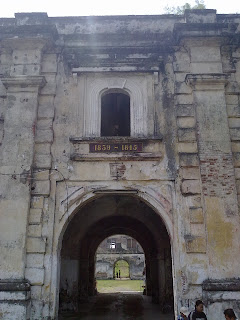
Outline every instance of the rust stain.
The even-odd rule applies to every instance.
[[[228,222],[226,218],[224,220],[224,207],[221,199],[212,197],[206,199],[207,215],[207,224],[208,240],[209,250],[211,251],[209,255],[210,259],[213,259],[217,260],[217,263],[224,264],[229,262],[228,258],[231,258],[233,236],[234,232],[232,223]]]

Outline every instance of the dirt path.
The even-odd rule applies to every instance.
[[[69,319],[76,320],[80,319],[89,320],[172,320],[174,319],[173,315],[163,315],[160,310],[158,305],[155,305],[151,303],[149,298],[140,294],[133,294],[113,293],[111,294],[100,294],[94,298],[93,298],[91,302],[87,304],[81,305],[81,309],[78,314],[68,313],[60,316],[58,320]]]

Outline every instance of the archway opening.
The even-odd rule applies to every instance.
[[[130,272],[129,263],[125,260],[121,259],[123,260],[118,260],[115,264],[114,270],[114,274],[115,278],[121,280],[126,279],[130,279]]]
[[[120,92],[108,92],[101,96],[101,136],[130,136],[130,97],[125,93]]]
[[[139,292],[143,293],[145,286],[145,254],[140,244],[133,238],[127,235],[113,235],[107,238],[98,246],[95,257],[95,270],[96,288],[98,293],[109,293],[120,292],[124,293],[129,292]]]
[[[173,289],[172,276],[171,245],[169,236],[166,228],[159,214],[155,212],[152,208],[136,196],[130,195],[111,194],[111,195],[100,195],[88,203],[78,211],[69,223],[63,236],[61,254],[60,295],[59,310],[77,310],[81,309],[81,302],[86,302],[92,296],[97,295],[96,284],[96,253],[99,246],[103,240],[116,235],[124,235],[135,239],[141,246],[145,254],[146,295],[152,298],[152,302],[160,304],[162,309],[173,310]]]

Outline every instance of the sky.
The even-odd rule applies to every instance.
[[[101,15],[139,15],[164,14],[164,8],[167,6],[171,7],[174,6],[182,6],[187,2],[194,6],[194,0],[122,0],[118,1],[114,0],[65,0],[67,1],[59,0],[0,0],[0,17],[9,18],[14,17],[14,13],[21,12],[47,12],[49,17],[66,16],[78,16]],[[204,0],[207,9],[216,9],[218,14],[240,13],[240,4],[239,0],[230,0],[226,1],[220,0]]]

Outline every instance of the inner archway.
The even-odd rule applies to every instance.
[[[120,259],[115,263],[114,272],[114,274],[115,278],[120,279],[129,279],[130,277],[130,269],[129,264],[126,260]]]
[[[99,245],[104,239],[115,234],[123,234],[131,237],[135,239],[139,242],[145,253],[146,267],[146,295],[151,296],[154,303],[159,303],[163,308],[167,305],[173,307],[173,291],[171,263],[171,247],[169,235],[163,222],[159,214],[139,198],[131,195],[120,195],[117,194],[100,196],[87,204],[78,211],[68,225],[63,237],[61,255],[60,298],[59,310],[79,310],[81,301],[87,301],[89,297],[96,294],[95,263],[96,252]]]

